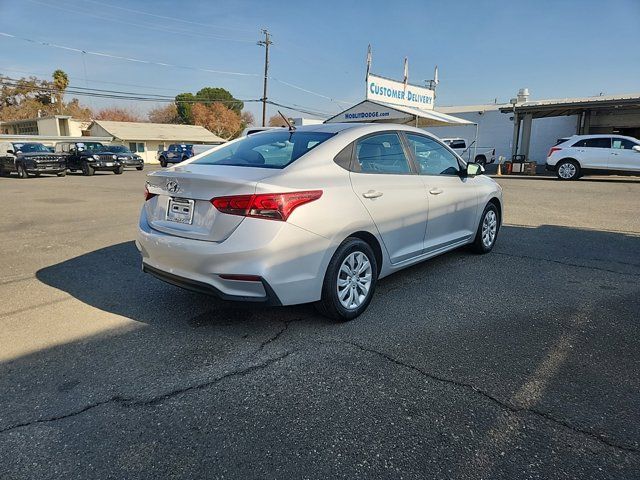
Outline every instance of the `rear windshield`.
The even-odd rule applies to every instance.
[[[192,162],[196,164],[213,165],[224,165],[281,169],[292,163],[318,145],[334,135],[333,133],[315,132],[292,132],[285,130],[255,134],[222,147],[211,153]]]

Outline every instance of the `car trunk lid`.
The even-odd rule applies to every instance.
[[[145,210],[150,226],[154,229],[171,235],[215,242],[220,242],[229,237],[242,221],[244,217],[224,214],[218,211],[211,203],[212,198],[222,196],[248,194],[254,194],[258,182],[274,173],[268,169],[260,168],[229,166],[188,164],[152,173],[147,177],[147,190],[151,197],[145,203]]]

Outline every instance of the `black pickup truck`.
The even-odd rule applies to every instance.
[[[96,171],[112,171],[116,174],[122,174],[124,170],[123,162],[118,159],[118,155],[100,142],[60,142],[55,144],[55,153],[64,155],[66,159],[67,167],[71,172],[80,171],[86,176],[91,176]]]
[[[0,175],[6,175],[17,171],[19,178],[27,178],[31,175],[50,174],[55,174],[63,177],[66,173],[66,164],[64,155],[52,153],[47,147],[40,143],[34,142],[0,142]]]

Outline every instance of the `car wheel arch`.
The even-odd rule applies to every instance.
[[[343,241],[350,237],[354,237],[359,239],[363,241],[368,244],[371,248],[373,250],[378,268],[377,274],[379,275],[383,264],[383,254],[382,247],[379,241],[376,236],[371,233],[367,231],[362,230],[350,234],[345,237]]]
[[[576,158],[570,157],[564,157],[556,162],[556,166],[557,166],[563,162],[568,161],[576,163],[578,166],[579,167],[582,169],[582,165],[581,164]]]
[[[496,208],[498,212],[499,222],[502,223],[502,206],[500,200],[496,197],[491,197],[487,203],[488,204],[492,203],[491,204],[495,205]]]

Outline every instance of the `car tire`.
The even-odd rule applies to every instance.
[[[160,162],[160,164],[162,168],[166,168],[167,167],[167,163],[165,159],[161,157],[159,160]]]
[[[95,169],[90,165],[86,162],[85,161],[82,165],[82,172],[84,176],[93,176],[95,172]]]
[[[143,170],[143,166],[140,166],[136,167],[136,170],[141,171]]]
[[[486,166],[487,162],[486,157],[485,155],[479,155],[475,157],[475,163],[477,163],[483,166]]]
[[[569,181],[570,180],[577,180],[581,175],[580,165],[575,160],[567,159],[563,159],[558,162],[556,166],[556,171],[557,177],[561,180]]]
[[[318,311],[323,315],[334,320],[345,321],[351,320],[363,313],[370,303],[374,293],[378,274],[378,267],[375,255],[370,245],[358,238],[349,237],[339,246],[328,265],[323,284],[321,298],[315,305]],[[360,268],[359,272],[353,271]]]
[[[58,172],[57,175],[59,177],[65,177],[66,175],[66,171],[60,171],[62,172]]]
[[[114,174],[120,175],[121,174],[124,172],[124,168],[125,167],[121,166],[113,170]]]
[[[25,179],[29,177],[29,175],[23,164],[20,163],[16,165],[16,169],[18,174],[18,177],[22,179]]]
[[[494,203],[488,203],[484,210],[479,223],[474,241],[471,245],[471,249],[474,253],[481,254],[489,253],[494,247],[501,224],[500,214],[497,207]]]

